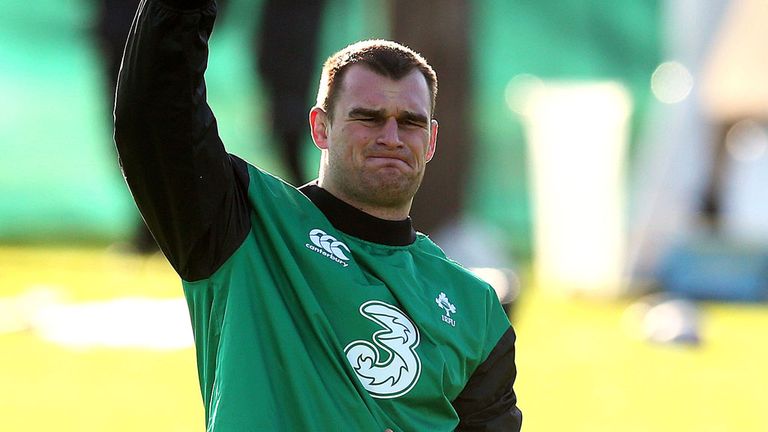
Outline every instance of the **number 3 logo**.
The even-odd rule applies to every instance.
[[[378,301],[369,301],[360,306],[359,311],[364,317],[377,323],[384,328],[372,334],[373,343],[365,340],[356,340],[347,345],[345,353],[348,360],[365,389],[375,398],[395,398],[408,393],[415,385],[420,377],[421,369],[420,359],[415,350],[419,343],[419,330],[404,313],[394,306]]]

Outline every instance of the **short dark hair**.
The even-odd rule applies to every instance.
[[[361,64],[378,74],[396,80],[402,79],[414,69],[419,70],[426,80],[429,89],[431,101],[431,113],[434,113],[437,91],[437,77],[435,71],[421,55],[408,47],[392,41],[376,39],[357,42],[335,53],[326,60],[323,67],[317,98],[317,105],[325,111],[331,119],[335,103],[338,98],[338,92],[346,70],[352,65]]]

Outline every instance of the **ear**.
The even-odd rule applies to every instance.
[[[426,161],[429,162],[435,154],[438,129],[438,123],[436,119],[432,119],[430,125],[430,137],[426,155]]]
[[[309,114],[309,119],[311,130],[312,139],[316,147],[322,150],[328,149],[328,134],[329,132],[328,117],[325,111],[319,107],[313,107]]]

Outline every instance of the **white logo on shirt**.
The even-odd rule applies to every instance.
[[[382,399],[399,397],[409,392],[415,385],[420,377],[421,367],[420,359],[415,349],[419,343],[419,331],[413,322],[397,307],[378,301],[368,301],[359,308],[360,313],[366,318],[377,323],[383,328],[372,335],[373,344],[366,340],[356,340],[347,345],[345,352],[347,359],[364,387],[372,397]]]
[[[345,244],[334,237],[325,233],[322,229],[312,229],[309,233],[309,238],[313,244],[308,243],[304,245],[309,249],[321,254],[342,265],[347,268],[349,257],[345,254],[345,250],[348,254],[350,250]]]
[[[455,327],[456,323],[455,320],[450,317],[451,313],[456,313],[456,309],[455,305],[451,303],[445,293],[441,292],[435,300],[438,306],[443,309],[445,314],[442,316],[442,320],[450,325]]]

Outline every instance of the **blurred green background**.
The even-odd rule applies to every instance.
[[[0,125],[0,240],[16,242],[87,241],[100,243],[113,242],[131,234],[138,216],[118,170],[111,138],[111,121],[107,85],[94,35],[95,1],[84,0],[27,2],[8,0],[0,17],[0,90],[2,94]],[[521,73],[556,79],[611,79],[625,83],[631,90],[635,106],[634,126],[640,123],[650,94],[648,80],[659,61],[658,6],[656,1],[601,2],[597,0],[535,1],[480,0],[472,2],[470,39],[473,56],[471,86],[475,97],[469,100],[474,151],[467,213],[500,229],[509,250],[519,258],[527,257],[531,249],[531,215],[528,193],[525,141],[520,124],[505,102],[505,88],[511,79]],[[253,71],[248,44],[258,20],[260,1],[235,0],[218,22],[211,44],[211,58],[207,76],[210,102],[219,119],[221,134],[230,151],[279,174],[283,169],[271,153],[269,129],[265,121],[261,84]],[[320,46],[320,60],[349,42],[365,38],[387,36],[389,27],[382,17],[386,2],[371,0],[331,0],[326,9]],[[310,173],[316,171],[317,153],[307,137],[305,160]]]

